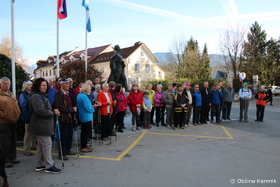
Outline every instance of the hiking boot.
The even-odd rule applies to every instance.
[[[180,127],[180,129],[184,129],[184,127]]]
[[[133,129],[132,127],[132,131],[136,131],[136,130],[135,126]]]
[[[37,172],[39,172],[47,169],[46,168],[45,166],[39,166],[41,167],[36,167],[35,170]]]
[[[122,133],[125,132],[121,129],[120,129],[117,131]]]
[[[50,167],[50,168],[45,170],[46,173],[57,174],[61,172],[62,171],[54,166]]]
[[[136,130],[141,130],[141,128],[139,127],[137,127]]]
[[[231,118],[227,118],[227,120],[231,121]]]
[[[171,129],[171,127],[172,126],[168,125],[165,127]]]

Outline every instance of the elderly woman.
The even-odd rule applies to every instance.
[[[29,132],[29,121],[25,121],[28,119],[25,119],[26,114],[30,112],[30,110],[28,110],[28,108],[31,90],[32,89],[32,85],[33,83],[29,80],[25,81],[24,80],[22,87],[22,92],[19,97],[19,104],[22,112],[21,119],[25,124],[25,132],[23,142],[24,150],[23,154],[27,156],[29,156],[33,155],[30,151],[31,149],[35,149],[36,147],[35,140],[35,136]]]
[[[80,92],[77,97],[77,104],[78,108],[79,120],[81,123],[82,124],[81,129],[81,138],[80,136],[81,142],[81,152],[87,153],[92,151],[91,149],[87,147],[88,140],[88,136],[91,130],[92,125],[93,115],[95,105],[92,105],[92,103],[90,97],[91,88],[89,84],[86,83],[82,85]]]
[[[110,130],[110,116],[112,115],[113,111],[113,105],[114,105],[111,94],[108,90],[109,86],[108,83],[103,83],[102,86],[102,91],[99,92],[98,97],[98,101],[100,102],[101,106],[99,107],[101,118],[101,136],[102,140],[107,141],[109,140]]]
[[[121,129],[124,127],[124,120],[125,112],[128,107],[128,105],[126,99],[126,98],[123,92],[123,88],[121,84],[118,84],[114,90],[115,92],[117,104],[116,122],[116,127],[118,130],[118,132],[125,132]]]
[[[160,84],[157,85],[157,90],[154,95],[154,102],[156,113],[156,126],[159,126],[159,122],[161,122],[161,126],[167,126],[164,124],[164,120],[165,104],[163,98],[164,95],[164,91],[162,91],[162,85]]]
[[[153,122],[154,114],[154,109],[155,111],[154,106],[154,96],[155,92],[152,88],[153,86],[150,82],[147,86],[147,90],[145,91],[149,93],[149,97],[151,101],[152,105],[152,109],[150,115],[150,124],[155,125],[154,120]]]
[[[33,112],[30,119],[29,128],[29,132],[37,136],[37,166],[35,171],[41,171],[45,170],[46,173],[60,173],[61,170],[55,167],[53,159],[51,155],[52,143],[51,137],[54,133],[54,122],[53,118],[60,115],[60,112],[56,109],[52,110],[52,107],[49,101],[47,96],[48,86],[48,82],[43,78],[39,78],[34,81],[32,88],[32,94],[29,103],[30,110],[34,111]]]
[[[140,114],[142,110],[143,100],[143,92],[138,89],[138,85],[133,83],[132,88],[129,93],[129,96],[127,98],[129,104],[130,102],[130,110],[132,113],[132,131],[141,130],[140,125]],[[134,126],[136,125],[137,127]]]

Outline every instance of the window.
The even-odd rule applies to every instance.
[[[145,64],[145,73],[150,73],[150,64]]]
[[[42,77],[44,77],[44,71],[42,71]]]
[[[46,69],[46,76],[48,76],[48,71]]]
[[[158,77],[161,78],[161,73],[162,72],[158,71]]]
[[[140,71],[140,64],[138,63],[136,63],[134,69],[135,73],[139,73]]]
[[[52,70],[50,70],[50,77],[52,74]]]
[[[140,53],[141,58],[142,57],[144,56],[144,52],[142,50]]]

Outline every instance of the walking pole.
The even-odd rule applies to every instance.
[[[58,121],[58,118],[56,118],[56,132],[57,138],[56,138],[59,143],[60,150],[60,154],[62,162],[62,166],[64,170],[64,163],[63,156],[62,147],[61,138],[60,129],[60,125]]]
[[[76,153],[76,157],[79,157],[78,149],[78,145],[77,134],[77,125],[75,122],[74,127],[74,133],[75,141]]]
[[[91,141],[90,150],[93,150],[93,119],[95,118],[92,118],[91,125],[91,133],[92,131],[91,135],[92,137],[91,136]],[[94,114],[93,115],[94,117]]]

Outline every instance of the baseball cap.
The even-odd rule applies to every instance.
[[[60,84],[72,82],[70,80],[66,78],[63,78],[60,80]]]
[[[246,82],[244,82],[243,85],[248,85],[248,83]]]
[[[191,83],[188,82],[184,84],[187,86],[191,86]]]

